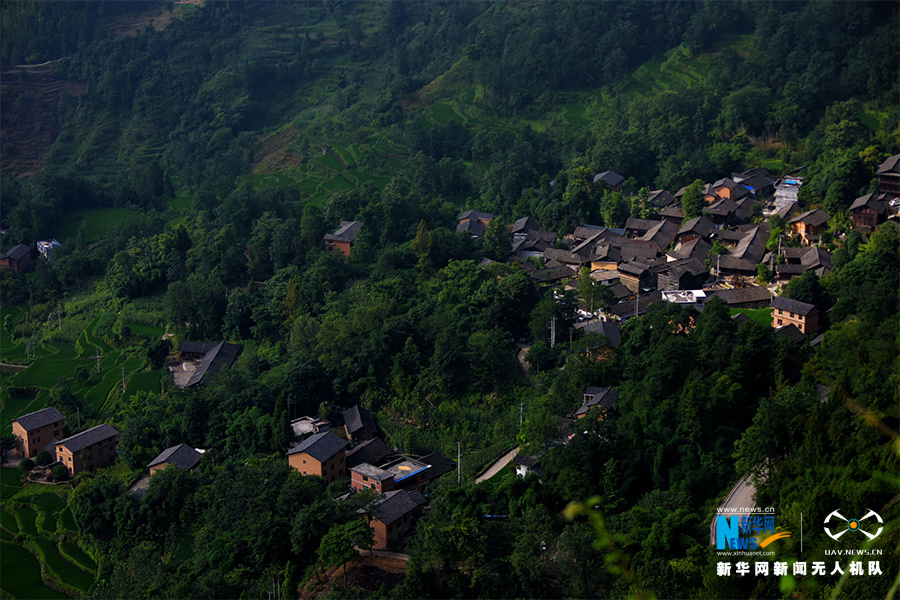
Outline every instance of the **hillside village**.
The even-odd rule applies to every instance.
[[[822,307],[778,295],[779,287],[807,273],[819,278],[831,272],[834,223],[822,209],[800,211],[797,195],[802,176],[773,180],[765,169],[757,168],[703,185],[701,217],[687,218],[681,204],[688,189],[651,191],[643,203],[649,218],[628,218],[623,229],[581,224],[565,237],[543,230],[536,218],[523,217],[504,229],[511,249],[508,261],[520,265],[537,287],[583,295],[577,279],[588,276],[592,286],[605,286],[608,303],[591,307],[585,298],[579,299],[575,329],[603,337],[611,347],[619,346],[620,324],[647,311],[653,302],[669,302],[703,311],[704,304],[717,296],[731,309],[769,309],[775,333],[817,345]],[[349,479],[349,491],[342,498],[361,492],[374,495],[364,509],[374,534],[374,549],[394,548],[397,540],[408,537],[427,502],[421,493],[430,482],[458,466],[437,453],[417,458],[396,454],[379,436],[373,413],[357,404],[342,413],[343,426],[332,430],[329,421],[307,415],[290,421],[294,441],[286,455],[291,468],[306,476],[317,476],[329,483]],[[28,478],[35,482],[63,480],[112,463],[120,432],[105,423],[63,439],[64,418],[54,406],[12,420],[16,454],[23,459],[50,454]],[[900,228],[900,155],[894,155],[879,166],[877,191],[855,199],[850,209],[850,229],[866,237],[880,227]],[[242,347],[228,343],[182,341],[169,363],[175,384],[181,387],[194,386],[233,363]],[[605,415],[614,405],[618,395],[613,387],[586,387],[581,406],[564,417],[558,442],[564,444],[572,437],[573,419],[585,418],[595,407]],[[151,476],[169,465],[185,470],[196,468],[206,451],[180,444],[165,450],[146,466]],[[347,258],[363,222],[349,221],[323,238],[325,251]],[[478,239],[486,234],[494,215],[469,209],[460,215],[456,233]],[[17,246],[3,254],[1,268],[25,271],[30,265],[30,253]],[[514,457],[520,477],[531,471],[542,472],[537,455]],[[625,178],[608,170],[594,176],[593,184],[617,188]],[[133,487],[139,497],[146,491],[146,478]],[[37,249],[46,260],[48,242],[38,242]],[[732,318],[748,320],[740,311]]]

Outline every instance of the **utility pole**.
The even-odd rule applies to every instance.
[[[555,348],[556,334],[556,316],[554,315],[551,319],[551,328],[550,326],[551,334],[551,348]]]
[[[523,422],[523,416],[524,406],[524,402],[520,402],[520,427],[522,426]]]
[[[458,449],[458,461],[457,459],[458,467],[458,486],[461,486],[461,443],[457,441]]]
[[[123,395],[124,395],[126,387],[125,382],[125,367],[123,364],[121,368],[122,376],[122,391]]]
[[[96,369],[98,373],[101,371],[100,364],[100,348],[96,346],[95,347]]]

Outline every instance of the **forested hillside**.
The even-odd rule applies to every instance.
[[[15,468],[2,469],[3,596],[263,598],[277,588],[281,597],[882,597],[897,588],[900,514],[897,501],[900,416],[900,237],[893,220],[861,235],[850,214],[856,198],[880,191],[876,170],[900,149],[900,11],[896,2],[348,2],[8,2],[0,3],[0,195],[0,252],[55,237],[52,261],[33,253],[29,268],[0,270],[0,434],[10,450],[13,419],[52,405],[65,417],[66,436],[109,422],[121,433],[116,463],[54,487],[25,482]],[[561,253],[582,224],[623,231],[628,221],[662,219],[650,191],[677,192],[684,219],[701,215],[704,185],[758,167],[777,178],[800,173],[799,207],[829,213],[820,246],[830,253],[829,269],[784,284],[784,296],[822,309],[822,337],[781,335],[764,320],[738,319],[719,298],[697,310],[663,302],[633,308],[616,342],[575,327],[580,315],[613,302],[613,293],[584,273],[556,287],[533,272],[551,272],[538,258],[514,258],[509,225],[528,216],[538,221]],[[365,493],[343,498],[348,481],[299,476],[284,456],[295,442],[290,420],[309,414],[341,424],[341,411],[358,403],[373,412],[382,438],[395,453],[459,458],[459,470],[427,488],[427,507],[408,537],[392,547],[410,556],[401,576],[373,575],[374,566],[338,570],[363,545],[354,527],[372,513]],[[872,509],[884,519],[884,532],[869,543],[858,536],[843,546],[880,561],[880,576],[719,575],[709,527],[732,486],[748,475],[784,530],[807,518],[802,551],[798,535],[777,545],[775,561],[835,561],[820,522],[832,509],[857,518]],[[199,386],[178,387],[166,367],[185,340],[239,344],[239,358]],[[802,244],[779,214],[766,220],[760,202],[747,215],[773,259],[758,280],[777,289],[775,253]],[[181,444],[211,450],[191,472],[169,469],[153,476],[141,500],[128,490],[163,450]],[[511,467],[481,484],[475,477],[513,446],[537,461],[538,473],[516,478]],[[362,223],[348,256],[325,250],[324,238],[349,220]],[[615,405],[573,420],[587,388],[614,387]],[[457,233],[461,212],[490,213],[484,234]],[[621,185],[594,176],[609,170],[622,175]]]

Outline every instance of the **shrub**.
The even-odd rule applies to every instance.
[[[62,464],[58,464],[53,467],[51,471],[54,481],[64,481],[68,479],[68,471],[66,467]]]
[[[49,452],[43,450],[37,454],[34,462],[40,466],[45,466],[55,461]]]
[[[20,462],[19,466],[23,473],[31,472],[35,465],[31,459],[27,458]]]

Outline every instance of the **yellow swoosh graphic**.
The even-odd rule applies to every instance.
[[[760,548],[764,548],[771,543],[778,540],[783,538],[790,537],[791,533],[790,531],[782,531],[771,536],[766,539],[759,544]]]

